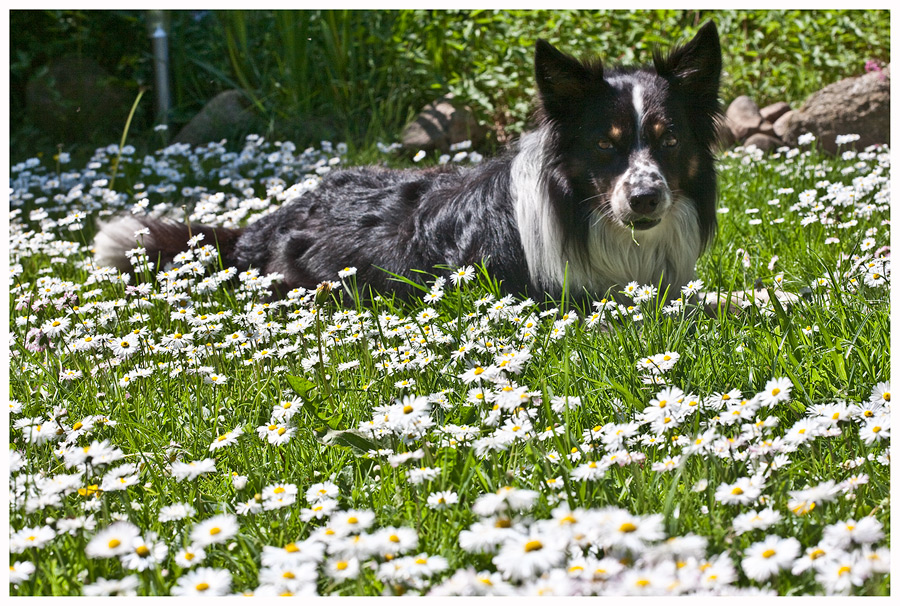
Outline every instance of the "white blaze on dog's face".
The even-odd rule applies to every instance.
[[[609,218],[623,226],[637,230],[651,229],[660,223],[673,205],[673,196],[660,164],[654,156],[654,150],[646,130],[650,128],[654,139],[659,139],[662,146],[673,147],[677,142],[663,122],[645,111],[647,90],[644,85],[632,82],[630,86],[622,86],[618,95],[630,101],[631,115],[619,115],[617,121],[633,121],[630,131],[634,135],[627,139],[619,134],[626,129],[612,126],[611,136],[618,135],[619,151],[622,155],[624,171],[609,184],[611,188]]]

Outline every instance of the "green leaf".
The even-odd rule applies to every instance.
[[[307,397],[308,393],[317,387],[315,383],[305,378],[286,375],[287,382],[294,391],[294,392],[303,397]]]

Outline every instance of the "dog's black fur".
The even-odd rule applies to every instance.
[[[333,280],[343,267],[357,267],[357,284],[385,293],[412,295],[414,288],[392,278],[389,272],[418,279],[411,269],[430,271],[437,266],[459,267],[482,262],[508,293],[559,297],[565,280],[570,290],[598,298],[632,280],[669,287],[672,298],[693,275],[693,265],[715,232],[716,177],[712,152],[720,109],[718,98],[721,54],[716,28],[710,21],[688,43],[665,54],[654,53],[653,67],[605,69],[599,60],[580,62],[541,40],[536,44],[535,71],[538,91],[537,130],[526,135],[509,152],[476,166],[415,170],[391,170],[373,167],[342,170],[327,175],[318,187],[241,230],[228,230],[142,218],[151,235],[142,241],[151,259],[165,264],[183,249],[191,231],[218,243],[225,265],[284,274],[283,289],[312,288],[324,280]],[[97,263],[129,269],[123,251],[134,247],[134,219],[104,224],[96,240]]]

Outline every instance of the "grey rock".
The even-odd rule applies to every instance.
[[[780,101],[760,109],[760,114],[764,120],[774,124],[781,116],[791,110],[790,105],[784,101]]]
[[[484,139],[487,132],[486,128],[478,123],[470,108],[454,100],[452,95],[447,95],[425,106],[416,118],[404,128],[401,137],[401,142],[408,151],[422,150],[429,152],[434,150],[449,151],[451,145],[465,141],[471,141],[473,147],[477,147]]]
[[[746,139],[743,144],[745,146],[753,145],[765,152],[770,152],[780,147],[784,146],[784,142],[780,139],[770,135],[761,133],[755,133]]]
[[[858,150],[879,143],[890,143],[890,65],[883,70],[841,80],[825,87],[810,96],[799,110],[793,113],[783,126],[784,130],[783,138],[788,144],[795,145],[799,137],[805,133],[811,133],[816,137],[819,147],[833,153],[838,150],[835,140],[836,135],[857,134],[861,137],[854,145]]]
[[[196,146],[224,139],[230,139],[251,133],[258,124],[250,102],[240,90],[226,90],[213,97],[178,133],[173,139],[172,143],[186,143]]]
[[[743,95],[736,98],[728,107],[725,114],[727,123],[737,141],[744,141],[749,135],[759,132],[763,119],[756,103],[748,96]]]

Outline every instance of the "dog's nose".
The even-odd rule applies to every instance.
[[[629,203],[633,212],[642,215],[648,215],[653,213],[662,199],[662,191],[656,188],[643,188],[632,191],[629,199]]]

